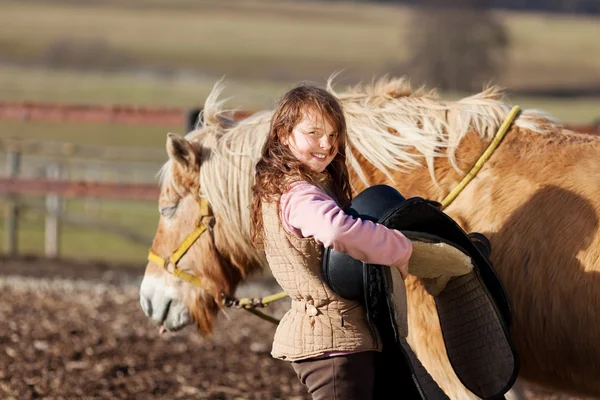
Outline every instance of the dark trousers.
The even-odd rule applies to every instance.
[[[370,351],[319,359],[314,359],[292,362],[292,366],[300,380],[307,388],[313,400],[372,400],[375,376],[374,371],[375,352]]]

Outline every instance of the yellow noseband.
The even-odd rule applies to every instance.
[[[177,264],[183,256],[208,228],[202,221],[203,217],[212,215],[206,198],[201,197],[198,202],[200,207],[200,212],[198,225],[193,232],[189,234],[168,259],[163,259],[151,250],[149,251],[148,260],[154,262],[163,267],[165,271],[194,285],[206,290],[207,289],[201,282],[199,278],[182,270],[177,268]]]

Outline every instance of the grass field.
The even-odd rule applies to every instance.
[[[68,0],[0,0],[0,100],[18,101],[35,100],[69,103],[130,104],[188,108],[201,106],[215,82],[225,75],[226,81],[225,97],[231,97],[228,106],[245,109],[271,108],[279,96],[294,83],[307,79],[322,84],[330,74],[343,69],[338,82],[338,89],[387,74],[402,75],[408,58],[408,30],[413,12],[412,8],[368,3],[256,0],[129,0],[125,1],[89,0],[83,2]],[[599,20],[585,17],[495,12],[507,27],[511,45],[505,70],[495,82],[508,87],[600,85],[600,45],[596,32]],[[184,120],[178,126],[134,126],[114,124],[67,124],[13,121],[0,121],[0,137],[56,141],[102,146],[125,146],[135,148],[164,148],[167,132],[184,133]],[[65,257],[143,262],[150,244],[140,245],[94,229],[65,225],[61,242],[62,253]],[[568,99],[509,97],[508,101],[526,108],[544,109],[564,123],[588,123],[600,116],[600,98]],[[104,221],[123,224],[151,238],[154,233],[158,217],[155,204],[101,201],[97,217]],[[43,215],[28,210],[23,213],[19,235],[22,252],[43,252]],[[83,200],[68,201],[67,211],[82,212]],[[462,94],[445,92],[444,97],[457,98]]]
[[[201,75],[216,76],[227,75],[238,79],[288,82],[303,79],[323,79],[337,69],[345,69],[350,79],[368,79],[386,73],[402,73],[401,65],[409,58],[407,28],[413,12],[411,8],[368,3],[268,1],[152,1],[150,6],[142,6],[141,0],[130,0],[122,2],[18,1],[0,0],[1,11],[0,16],[0,48],[5,62],[33,65],[73,66],[91,70],[112,70],[116,68],[153,69],[163,71],[184,70]],[[550,84],[600,83],[600,43],[596,38],[597,19],[585,17],[497,12],[497,17],[506,24],[511,45],[502,83],[511,86]]]
[[[62,223],[60,230],[61,234],[59,244],[61,257],[72,259],[97,260],[145,264],[148,250],[158,222],[157,204],[150,202],[106,201],[99,202],[93,218],[100,221],[109,222],[136,232],[141,236],[149,238],[146,244],[125,239],[113,233],[108,233],[93,227]],[[44,254],[44,215],[35,209],[24,209],[19,216],[18,243],[18,250],[20,254]],[[80,214],[84,212],[84,200],[66,200],[65,211]],[[3,252],[6,234],[3,223],[0,232],[0,241]],[[0,198],[0,209],[4,209],[5,199]],[[29,198],[29,202],[40,202],[44,199]]]
[[[8,120],[0,122],[0,138],[23,139],[28,139],[44,141],[55,141],[96,146],[120,146],[131,147],[133,152],[137,148],[164,148],[167,133],[171,132],[183,134],[184,128],[183,122],[176,126],[150,125],[146,126],[138,125],[110,124],[62,123],[54,122]]]
[[[275,101],[291,84],[283,82],[252,80],[241,80],[226,76],[201,78],[196,76],[157,77],[148,74],[128,72],[112,73],[101,73],[94,71],[54,70],[35,68],[21,68],[0,66],[0,100],[20,101],[35,100],[67,103],[119,104],[191,108],[201,105],[212,88],[220,78],[224,78],[226,85],[223,95],[227,97],[233,97],[231,103],[232,107],[259,109],[273,106]]]
[[[157,7],[135,7],[133,2],[127,7],[113,3],[71,3],[63,5],[57,2],[32,3],[4,2],[0,23],[4,27],[0,36],[1,49],[6,58],[25,62],[52,61],[76,62],[78,57],[81,64],[94,57],[94,53],[86,53],[91,47],[99,53],[98,65],[108,67],[108,57],[116,64],[173,69],[186,69],[215,74],[230,74],[254,79],[275,76],[291,78],[323,76],[339,68],[364,68],[376,74],[386,62],[400,59],[406,55],[400,44],[402,22],[406,17],[405,13],[389,13],[388,9],[361,6],[344,8],[331,6],[293,7],[286,2],[281,7],[275,1],[268,4],[235,2],[223,6],[216,2],[202,1],[187,7],[173,6],[167,2],[157,3]],[[66,44],[71,46],[71,53],[59,52]],[[371,13],[361,13],[366,7]]]

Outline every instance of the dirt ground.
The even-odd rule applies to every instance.
[[[173,334],[159,335],[158,330],[144,315],[139,304],[138,288],[144,271],[131,268],[120,269],[113,265],[54,262],[42,262],[34,258],[11,260],[0,258],[0,322],[0,399],[298,399],[309,399],[288,363],[273,359],[269,353],[275,326],[241,310],[231,310],[228,317],[219,321],[214,338],[202,339],[192,328]]]
[[[0,258],[0,399],[282,399],[299,400],[310,399],[287,363],[273,359],[269,353],[275,326],[241,310],[231,310],[220,319],[213,338],[202,339],[192,328],[173,334],[158,335],[158,330],[144,315],[139,304],[138,290],[143,272],[140,268],[114,265],[41,260],[33,257],[13,259]],[[525,398],[539,400],[564,400],[568,398],[527,389]],[[264,283],[242,289],[242,295],[258,295],[270,290]],[[284,305],[274,308],[275,315],[284,311]]]

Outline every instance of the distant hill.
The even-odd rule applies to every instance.
[[[445,3],[449,6],[458,4],[473,3],[486,4],[489,8],[498,9],[521,11],[566,13],[575,14],[585,14],[600,15],[600,0],[492,0],[468,1],[460,0],[451,2],[445,1],[438,1],[438,3]],[[427,3],[431,4],[431,0],[370,0],[370,2],[391,3],[418,5]]]

